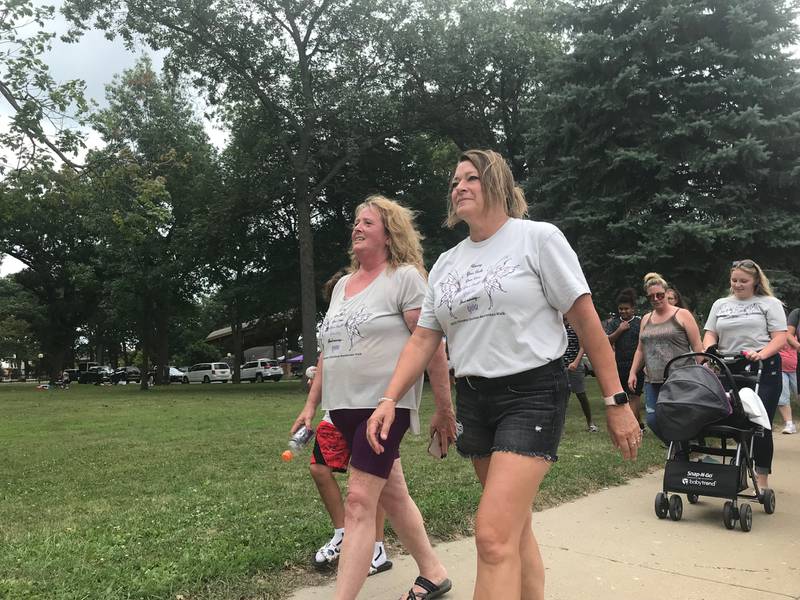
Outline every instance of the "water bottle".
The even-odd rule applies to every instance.
[[[282,453],[281,457],[284,462],[291,461],[307,444],[314,437],[314,430],[303,426],[295,432],[288,442],[288,449]]]

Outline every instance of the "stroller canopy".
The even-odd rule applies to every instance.
[[[656,406],[656,420],[663,437],[670,441],[685,441],[695,438],[704,427],[727,417],[732,413],[731,403],[721,382],[711,370],[698,364],[692,364],[672,370],[660,391]]]

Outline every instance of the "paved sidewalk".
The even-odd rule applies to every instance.
[[[747,534],[738,527],[730,532],[722,525],[722,499],[704,498],[695,506],[685,501],[682,521],[657,520],[653,507],[655,493],[661,489],[662,471],[533,515],[533,524],[547,568],[546,600],[645,600],[651,598],[669,598],[675,600],[753,600],[800,599],[800,435],[782,435],[776,431],[774,473],[769,482],[776,492],[776,513],[768,516],[759,504],[753,503],[753,527]],[[472,596],[475,568],[475,552],[473,538],[436,545],[436,549],[450,573],[454,589],[444,597],[450,600],[469,600]],[[403,597],[417,573],[411,557],[394,555],[394,569],[368,579],[358,599],[392,600]],[[333,577],[330,585],[300,590],[290,597],[294,600],[317,600],[333,598]]]

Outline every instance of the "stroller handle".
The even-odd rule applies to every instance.
[[[673,357],[666,365],[664,371],[664,381],[668,378],[670,368],[674,362],[701,356],[718,366],[721,372],[726,379],[729,385],[729,389],[737,389],[734,378],[730,370],[726,361],[732,361],[747,360],[743,354],[737,354],[721,355],[704,352],[690,352]],[[761,361],[758,361],[759,365],[759,374],[761,370]]]

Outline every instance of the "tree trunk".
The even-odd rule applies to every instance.
[[[304,369],[317,362],[316,315],[316,296],[314,270],[313,241],[311,225],[310,202],[308,195],[308,177],[304,171],[298,170],[296,181],[296,204],[298,219],[297,223],[300,260],[301,312],[303,341]]]
[[[155,385],[164,385],[169,384],[169,350],[168,311],[161,307],[158,311],[156,319],[155,346],[157,369],[155,375]]]

